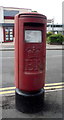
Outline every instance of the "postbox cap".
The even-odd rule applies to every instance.
[[[48,18],[44,15],[37,12],[25,12],[27,13],[22,13],[18,14],[18,17],[33,17],[46,19]]]

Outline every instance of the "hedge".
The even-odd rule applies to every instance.
[[[47,35],[48,38],[51,34],[52,35],[54,34],[52,32],[48,32]]]
[[[64,36],[61,34],[53,34],[48,37],[47,38],[47,43],[52,44],[62,44],[64,41]]]

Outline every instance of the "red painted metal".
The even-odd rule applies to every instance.
[[[45,80],[45,71],[46,55],[46,24],[47,20],[45,16],[37,13],[25,13],[17,15],[15,17],[15,82],[16,88],[17,88],[24,91],[36,91],[42,88],[43,86],[44,88]],[[42,43],[26,43],[24,39],[25,39],[25,30],[41,30],[42,32]]]

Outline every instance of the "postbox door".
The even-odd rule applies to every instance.
[[[26,91],[31,91],[38,90],[44,86],[45,72],[45,48],[44,50],[45,46],[45,41],[44,43],[45,39],[44,37],[43,24],[41,28],[41,26],[39,27],[24,27],[24,32],[23,36],[24,34],[23,47],[23,59],[22,57],[23,61],[22,66],[23,74],[21,71],[20,74],[22,74],[22,77],[19,81],[19,88]]]

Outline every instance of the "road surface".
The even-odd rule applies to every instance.
[[[46,76],[45,83],[52,83],[61,82],[62,80],[62,50],[47,50],[46,53]],[[14,86],[14,51],[2,51],[2,66],[1,65],[0,63],[0,67],[1,66],[0,68],[2,67],[2,87],[7,87]],[[0,57],[1,59],[1,55]]]

